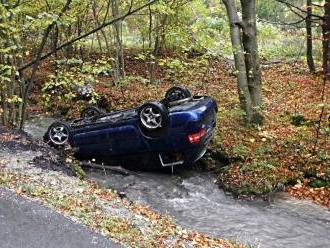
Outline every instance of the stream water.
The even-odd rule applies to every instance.
[[[174,170],[174,174],[143,172],[134,172],[130,175],[123,175],[112,173],[108,171],[90,169],[86,171],[88,177],[103,186],[115,189],[126,194],[128,199],[148,205],[155,210],[173,217],[178,224],[215,236],[247,243],[262,247],[322,247],[326,248],[330,247],[330,211],[306,201],[296,200],[284,194],[278,194],[271,203],[260,200],[248,201],[235,199],[217,187],[215,183],[215,175],[208,173],[195,171],[191,169]],[[53,120],[46,118],[35,118],[28,121],[25,130],[38,138],[42,137],[47,127]]]

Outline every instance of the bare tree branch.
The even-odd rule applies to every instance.
[[[298,11],[299,11],[305,14],[309,14],[307,10],[301,8],[293,4],[288,2],[285,0],[276,0],[276,1],[284,4],[288,6],[290,9],[292,11],[299,16],[301,17],[301,14],[298,15],[297,12]],[[316,14],[312,14],[313,17],[316,17],[322,20],[324,19],[324,17]],[[292,10],[295,9],[295,11]]]
[[[112,0],[108,0],[107,3],[106,10],[106,14],[105,15],[102,23],[104,24],[109,14],[110,5],[110,1]]]
[[[316,7],[323,8],[324,8],[324,5],[316,4],[317,3],[312,3],[311,5]]]
[[[287,5],[287,6],[291,11],[292,12],[298,16],[299,17],[303,19],[305,18],[301,13],[296,10],[295,11],[295,7],[294,9],[291,5]]]
[[[153,1],[149,1],[145,4],[132,10],[132,6],[130,6],[130,8],[127,13],[123,15],[111,20],[107,22],[102,23],[101,25],[93,29],[92,30],[81,35],[68,41],[63,43],[51,51],[41,56],[40,55],[39,61],[43,60],[47,58],[57,51],[80,40],[102,29],[107,26],[124,19],[129,16],[135,13],[156,2],[158,0],[151,0]],[[29,67],[38,61],[36,60],[38,59],[33,59],[33,60],[25,64],[19,68],[18,67],[18,71],[21,71]]]
[[[33,66],[30,79],[29,80],[25,86],[22,94],[23,96],[23,105],[22,109],[21,116],[20,128],[22,128],[25,120],[27,101],[26,100],[33,83],[39,64],[41,60],[41,56],[47,40],[50,33],[52,29],[56,24],[56,20],[55,20],[50,24],[49,24],[45,31],[40,45],[37,52],[36,57],[34,60]],[[58,19],[68,10],[72,1],[73,0],[67,0],[66,4],[63,7],[58,15]],[[19,70],[19,73],[22,74],[22,70]]]
[[[265,19],[258,18],[258,21],[266,23],[274,24],[275,25],[290,26],[294,26],[305,21],[306,20],[306,16],[305,18],[299,20],[295,22],[286,23],[284,22],[275,22],[269,21]]]

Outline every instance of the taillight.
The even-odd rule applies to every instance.
[[[206,128],[201,129],[199,132],[192,134],[188,135],[188,139],[191,144],[195,144],[200,142],[205,135],[207,131]]]

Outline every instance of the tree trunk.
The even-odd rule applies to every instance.
[[[108,57],[110,57],[112,56],[111,51],[111,47],[109,41],[109,36],[111,32],[111,30],[110,30],[107,32],[104,31],[104,29],[101,29],[100,32],[105,43],[106,49],[106,53]],[[93,6],[93,13],[94,19],[97,25],[95,26],[97,27],[101,25],[102,25],[99,19],[98,20],[99,12],[101,11],[97,12],[96,13],[97,3],[98,2],[94,1]],[[103,20],[103,23],[107,20],[110,9],[111,0],[108,0],[107,3],[106,9],[106,13]],[[100,38],[97,31],[96,33],[100,48],[102,47],[101,44],[101,36]],[[87,14],[86,16],[88,16]]]
[[[152,45],[152,34],[153,18],[151,8],[151,6],[148,6],[149,21],[148,36],[149,41],[148,48],[151,49]]]
[[[105,21],[99,26],[89,31],[71,39],[61,44],[59,44],[50,51],[43,53],[46,42],[49,40],[49,35],[56,24],[56,20],[49,24],[44,33],[40,42],[39,37],[35,37],[34,47],[37,49],[33,59],[23,65],[23,50],[20,43],[25,37],[19,28],[12,28],[21,25],[18,15],[22,13],[10,10],[20,5],[23,1],[14,1],[16,4],[3,4],[7,1],[1,1],[0,7],[0,15],[1,31],[9,35],[6,37],[2,34],[0,41],[0,47],[8,49],[4,52],[1,48],[0,57],[1,70],[0,77],[0,94],[1,98],[0,105],[0,123],[11,125],[12,129],[18,126],[22,129],[26,115],[27,99],[34,82],[37,70],[41,61],[49,57],[61,49],[66,48],[78,41],[114,23],[122,20],[156,2],[156,0],[151,0],[144,4],[133,9],[133,0],[127,12],[109,21]],[[60,18],[69,7],[72,0],[66,0],[66,3],[56,18]],[[31,37],[37,33],[25,33]],[[25,69],[32,66],[30,71]],[[12,58],[12,62],[8,60],[8,57]],[[8,120],[15,117],[15,121]],[[29,73],[29,77],[23,76]],[[37,32],[40,33],[41,29]]]
[[[323,38],[322,42],[323,54],[323,69],[324,75],[327,80],[330,79],[330,0],[326,0],[324,6],[324,18],[322,28]]]
[[[256,17],[255,8],[256,10],[255,1],[249,0],[241,0],[243,25],[243,43],[245,59],[246,71],[247,78],[248,82],[248,86],[251,97],[252,106],[251,121],[252,123],[261,124],[263,120],[261,112],[261,80],[260,63],[258,49],[257,38]]]
[[[36,55],[35,54],[36,61],[33,65],[31,74],[29,79],[22,89],[22,105],[20,109],[20,118],[19,129],[22,130],[23,128],[26,117],[26,110],[28,102],[27,100],[31,89],[33,86],[37,71],[39,67],[39,64],[41,60],[42,53],[43,51],[49,36],[53,28],[56,24],[54,20],[45,30],[43,35],[42,40],[38,48]],[[66,0],[66,2],[61,11],[59,14],[59,18],[60,17],[68,10],[72,0]],[[20,71],[21,74],[24,71]]]
[[[19,80],[24,78],[22,73],[16,75],[15,68],[22,63],[22,47],[18,39],[18,31],[12,28],[11,24],[16,21],[15,15],[11,10],[10,6],[6,6],[5,8],[0,9],[0,21],[3,25],[2,28],[0,44],[1,49],[0,56],[0,85],[1,107],[0,109],[1,121],[3,125],[8,125],[15,128],[20,125],[20,115],[22,107],[21,93],[24,80]]]
[[[51,48],[52,50],[56,48],[58,46],[59,34],[59,29],[57,24],[54,26],[54,30],[52,31],[51,38]],[[55,53],[55,57],[57,57],[57,53]]]
[[[156,25],[155,31],[156,29],[155,36],[155,41],[153,55],[157,57],[163,53],[164,45],[165,47],[165,35],[167,22],[168,18],[168,14],[164,13],[166,14],[161,14]]]
[[[98,15],[97,10],[96,12],[97,5],[96,1],[94,1],[92,6],[93,16],[95,23],[95,27],[99,26]],[[102,44],[101,38],[98,31],[97,33],[96,31],[97,42],[98,40],[99,52],[102,53],[103,53]]]
[[[123,49],[122,40],[122,22],[121,20],[119,21],[114,23],[113,25],[115,33],[114,37],[115,37],[116,58],[117,71],[120,78],[120,79],[124,79],[125,78],[124,61]],[[113,0],[115,1],[112,1],[112,7],[113,17],[115,18],[119,16],[119,8],[118,4],[119,4],[117,0]]]
[[[68,58],[71,58],[73,55],[73,50],[74,52],[73,45],[74,44],[71,44],[67,46],[65,50],[66,54],[64,55]],[[65,36],[68,37],[69,37],[73,36],[72,27],[72,25],[70,25],[66,28],[65,32]]]
[[[306,27],[306,51],[307,63],[310,73],[314,74],[315,72],[315,66],[313,58],[313,43],[312,38],[313,40],[312,31],[312,0],[308,0],[306,1],[307,7],[307,14],[305,23]]]
[[[255,9],[254,11],[255,1],[241,1],[242,8],[249,8],[244,10],[243,16],[244,24],[238,15],[235,0],[222,0],[226,8],[230,26],[230,32],[236,71],[237,75],[237,79],[238,93],[241,106],[246,114],[247,121],[251,123],[258,124],[262,123],[262,118],[260,106],[261,106],[261,78],[260,74],[258,50],[256,36]],[[242,34],[243,30],[245,34]]]

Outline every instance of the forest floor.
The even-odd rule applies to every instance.
[[[295,197],[309,199],[330,209],[330,106],[330,82],[324,82],[321,74],[310,75],[306,69],[306,65],[300,62],[272,63],[262,66],[263,90],[262,88],[264,124],[260,126],[247,125],[244,121],[244,114],[240,107],[237,91],[235,73],[231,62],[213,58],[198,57],[190,59],[178,59],[165,56],[155,67],[152,83],[150,79],[150,64],[146,63],[138,55],[130,55],[126,57],[126,79],[115,83],[111,75],[98,75],[94,89],[100,100],[98,104],[107,109],[118,109],[133,107],[152,99],[161,99],[168,88],[174,85],[185,85],[194,95],[212,95],[218,103],[217,124],[216,133],[209,154],[203,159],[208,163],[208,168],[219,171],[218,183],[222,187],[241,197],[250,196],[266,197],[279,190],[285,190]],[[53,99],[51,106],[43,107],[39,104],[30,104],[30,112],[35,113],[50,114],[58,112],[70,105],[66,118],[78,116],[83,107],[87,106],[89,102],[82,100],[64,103],[59,100]],[[48,79],[48,75],[54,72],[55,68],[49,63],[44,65],[37,81],[37,85],[42,86]],[[35,103],[44,101],[41,96],[36,90],[32,96],[31,102]],[[77,73],[77,67],[71,67],[67,70],[72,73]],[[228,163],[223,167],[223,161]]]

